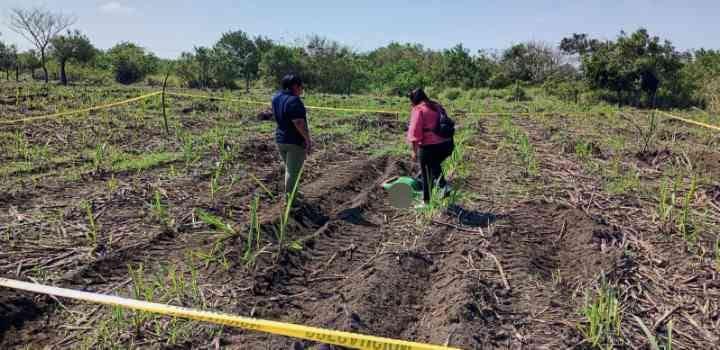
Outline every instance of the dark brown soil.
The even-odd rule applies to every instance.
[[[646,151],[636,153],[636,156],[643,166],[655,167],[663,164],[673,159],[673,154],[671,150],[665,148],[663,149]]]
[[[690,159],[694,168],[701,173],[705,173],[709,175],[714,178],[720,178],[720,151],[707,150],[703,150],[691,154]]]
[[[500,146],[499,120],[488,119],[463,126],[475,130],[465,149],[473,171],[453,184],[472,194],[471,198],[431,222],[422,222],[414,212],[391,209],[380,184],[388,178],[417,171],[408,160],[391,157],[373,158],[347,143],[323,142],[307,161],[298,205],[292,210],[284,244],[292,243],[293,249],[278,249],[278,224],[285,208],[283,200],[269,195],[257,184],[258,180],[276,194],[282,186],[281,166],[270,134],[231,141],[229,147],[238,152],[223,183],[228,188],[212,197],[207,192],[217,154],[211,152],[184,175],[167,176],[167,164],[140,174],[113,174],[119,182],[114,192],[107,191],[108,174],[89,176],[79,181],[56,179],[0,196],[0,211],[15,214],[0,217],[0,227],[9,229],[14,240],[1,240],[0,276],[24,279],[39,277],[54,285],[110,294],[131,295],[129,268],[142,264],[150,275],[168,266],[197,268],[207,308],[241,315],[471,349],[590,349],[579,329],[586,323],[580,312],[588,295],[602,279],[616,286],[624,308],[621,348],[645,348],[646,339],[631,316],[637,315],[649,326],[660,320],[656,329],[661,336],[667,319],[676,320],[676,349],[712,348],[720,314],[716,300],[720,295],[718,277],[707,261],[684,250],[683,243],[664,239],[651,219],[655,207],[641,198],[603,194],[603,179],[583,172],[583,166],[548,142],[545,131],[529,118],[515,121],[531,138],[541,168],[538,177],[513,176],[522,172]],[[78,348],[82,337],[93,333],[101,320],[112,319],[111,310],[64,299],[61,306],[50,298],[2,289],[0,293],[0,348]],[[144,348],[319,349],[320,344],[230,328],[211,340],[199,322],[192,337],[171,346],[151,329],[131,330],[118,339],[117,346]],[[255,195],[260,197],[260,225],[266,250],[250,266],[243,260],[250,204]],[[349,122],[357,129],[386,128],[401,133],[404,126],[392,116],[367,116]],[[196,208],[209,212],[229,223],[240,235],[227,237],[197,219]],[[86,243],[87,215],[77,204],[89,199],[99,227],[99,244],[92,247]],[[214,262],[200,263],[187,259],[190,252],[210,252],[219,245],[227,266]],[[161,194],[173,224],[162,223],[149,208],[157,193]],[[662,152],[627,158],[654,166],[667,160]],[[681,305],[676,314],[661,319],[671,305]],[[192,307],[199,306],[181,298],[169,302]],[[712,152],[697,164],[713,164]],[[36,277],[33,267],[41,267],[48,275]],[[719,190],[709,189],[708,197],[717,201]],[[594,156],[603,162],[599,145]],[[75,315],[94,315],[78,320]]]
[[[256,117],[258,121],[269,121],[273,119],[273,114],[272,110],[268,109],[269,110],[265,110],[258,113]]]

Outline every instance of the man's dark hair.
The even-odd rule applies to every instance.
[[[302,80],[299,76],[292,74],[287,74],[289,75],[285,75],[282,79],[282,87],[284,90],[288,90],[297,85],[298,86],[303,86],[303,84]]]

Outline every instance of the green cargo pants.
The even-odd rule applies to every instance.
[[[299,173],[304,163],[306,156],[305,148],[301,146],[292,144],[278,144],[279,151],[285,166],[285,193],[289,194],[292,192]]]

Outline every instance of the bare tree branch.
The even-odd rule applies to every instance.
[[[76,17],[57,13],[51,12],[42,8],[36,7],[37,8],[27,9],[17,8],[11,9],[9,17],[9,25],[10,29],[17,33],[34,45],[40,53],[42,66],[45,76],[45,81],[48,82],[48,75],[46,65],[46,50],[51,40],[62,31],[73,25],[76,21]]]

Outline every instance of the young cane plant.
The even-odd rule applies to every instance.
[[[292,189],[291,193],[287,196],[287,200],[285,208],[279,224],[278,231],[277,241],[282,249],[287,237],[287,229],[291,210],[298,192],[299,184],[304,170],[302,167],[298,174]],[[298,247],[296,242],[289,247],[296,250],[302,247]]]
[[[586,297],[585,307],[581,310],[586,320],[587,325],[580,328],[587,342],[595,348],[611,350],[617,345],[620,334],[620,327],[622,320],[621,306],[615,291],[607,283],[603,278],[600,286],[594,298]]]
[[[98,233],[99,229],[94,216],[92,203],[84,200],[81,204],[81,208],[84,210],[86,215],[88,228],[86,232],[86,238],[93,246],[97,246],[97,241]]]
[[[692,176],[690,187],[686,193],[683,202],[683,207],[681,208],[681,212],[678,218],[677,226],[678,230],[689,245],[693,245],[696,239],[694,230],[693,228],[691,208],[697,188],[697,182],[695,177]]]
[[[250,208],[250,225],[246,243],[245,251],[243,257],[246,265],[250,266],[254,265],[255,259],[260,248],[261,231],[258,216],[259,196],[255,196]]]

